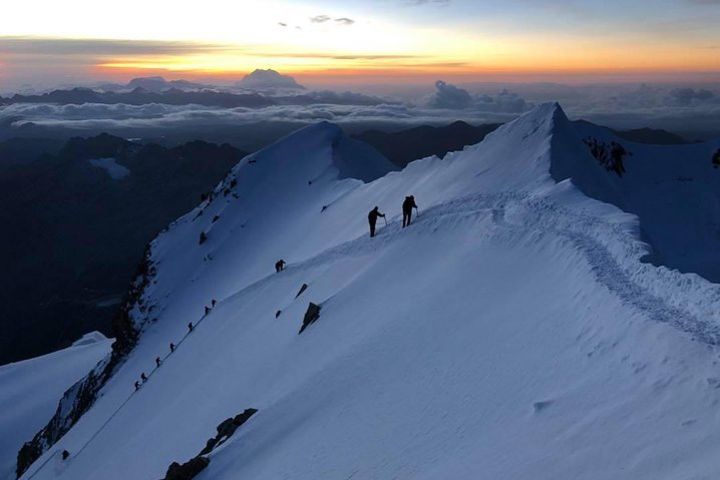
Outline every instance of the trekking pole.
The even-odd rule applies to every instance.
[[[387,226],[387,222],[386,217],[382,217],[384,218],[385,226],[386,228]]]

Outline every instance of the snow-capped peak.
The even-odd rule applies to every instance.
[[[273,175],[280,177],[311,179],[319,177],[331,167],[336,168],[334,178],[354,178],[367,182],[375,179],[395,169],[392,163],[373,148],[366,144],[348,137],[339,126],[328,122],[319,123],[302,128],[256,153],[249,156],[242,164],[257,163],[260,168],[273,171]],[[277,168],[283,169],[283,175],[278,175]]]

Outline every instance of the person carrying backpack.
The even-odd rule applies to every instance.
[[[368,218],[370,229],[370,236],[371,238],[375,236],[376,224],[378,217],[382,217],[385,218],[385,214],[379,212],[379,207],[375,206],[368,214]]]
[[[412,211],[413,208],[417,209],[418,208],[415,202],[414,196],[406,196],[402,204],[403,220],[402,229],[411,224]]]

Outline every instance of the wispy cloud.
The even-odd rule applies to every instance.
[[[355,24],[356,22],[355,20],[347,17],[343,17],[333,18],[324,14],[313,16],[309,18],[311,23],[320,24],[328,23],[329,22],[333,22],[338,25],[345,26],[349,26]]]
[[[309,19],[311,23],[325,23],[331,20],[331,19],[332,18],[327,15],[318,15],[314,16],[309,18],[311,19]]]
[[[411,55],[387,54],[336,54],[316,52],[295,52],[291,53],[279,52],[273,52],[259,50],[255,51],[248,51],[243,54],[250,56],[276,58],[320,59],[341,60],[400,60],[426,58],[421,56]]]
[[[81,55],[85,56],[120,55],[168,55],[194,53],[210,53],[239,48],[231,45],[192,42],[172,41],[137,40],[93,39],[54,38],[22,36],[0,36],[0,53],[12,55]]]

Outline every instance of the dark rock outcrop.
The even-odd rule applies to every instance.
[[[229,418],[220,423],[216,428],[217,432],[216,436],[207,440],[206,445],[199,454],[184,464],[173,462],[169,467],[165,477],[161,480],[191,480],[199,473],[209,465],[210,461],[205,455],[211,453],[213,449],[225,442],[234,434],[236,430],[246,422],[252,416],[257,412],[257,409],[249,408],[234,417]]]
[[[305,292],[308,287],[309,286],[305,283],[303,283],[298,293],[297,293],[295,298],[298,298],[301,294]]]
[[[310,302],[307,310],[304,316],[303,323],[298,333],[301,334],[307,327],[315,322],[319,318],[320,314],[321,307],[318,305]]]
[[[194,478],[209,465],[210,461],[207,457],[197,456],[185,463],[181,464],[174,462],[170,465],[163,480],[191,480]]]
[[[216,428],[217,432],[216,436],[208,440],[205,448],[201,451],[199,455],[204,455],[209,453],[217,446],[222,444],[234,434],[236,430],[246,422],[253,415],[257,412],[257,409],[249,408],[234,417],[229,418],[220,423]]]
[[[620,144],[613,141],[608,144],[591,137],[582,140],[588,147],[592,155],[606,170],[615,172],[620,178],[625,172],[624,159],[631,154]]]

